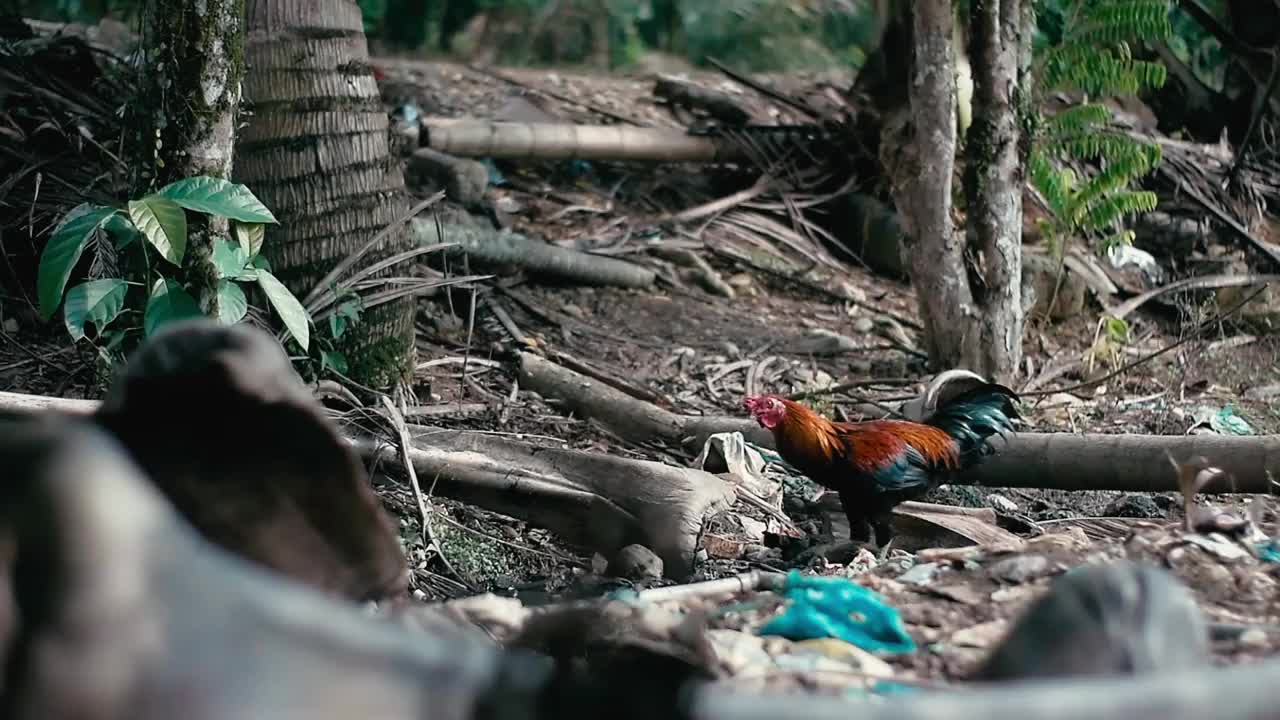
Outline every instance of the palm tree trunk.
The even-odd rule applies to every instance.
[[[401,170],[388,152],[388,123],[369,61],[360,8],[350,0],[247,0],[246,5],[246,79],[243,97],[247,123],[238,133],[235,178],[250,187],[281,222],[270,228],[263,249],[275,273],[297,297],[303,297],[338,263],[407,211],[408,201]],[[368,309],[339,343],[354,381],[382,388],[404,377],[414,362],[414,300],[411,296]],[[406,225],[390,234],[358,263],[364,267],[413,245]]]

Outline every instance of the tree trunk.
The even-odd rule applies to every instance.
[[[371,236],[402,217],[409,207],[401,169],[388,152],[388,122],[371,69],[359,6],[349,0],[248,0],[246,55],[249,67],[245,92],[246,107],[252,114],[238,141],[237,179],[250,187],[274,213],[281,223],[268,229],[263,249],[276,274],[297,297],[303,297],[340,261],[360,248]],[[347,357],[350,377],[365,384],[381,388],[403,377],[412,366],[414,301],[412,296],[370,308],[341,340],[338,347]],[[397,228],[361,259],[354,271],[406,249],[413,243],[407,227]]]
[[[893,197],[906,229],[905,251],[926,335],[926,346],[934,370],[963,366],[995,380],[1008,381],[1020,364],[1023,321],[1021,298],[1021,202],[1027,142],[1022,130],[1029,104],[1030,39],[1033,27],[1030,3],[1019,0],[974,0],[971,7],[970,60],[974,85],[973,120],[966,137],[967,168],[965,185],[969,225],[967,234],[958,231],[952,221],[952,184],[956,144],[955,31],[952,4],[946,0],[921,0],[911,5],[911,55],[907,108],[886,122],[881,141],[881,157],[890,178]]]
[[[979,373],[996,378],[1010,378],[1017,372],[1022,356],[1023,312],[1021,294],[1022,191],[1030,138],[1023,135],[1024,120],[1034,111],[1030,90],[1030,57],[1034,18],[1031,0],[974,0],[970,9],[970,59],[974,82],[974,121],[966,140],[966,196],[969,246],[980,252],[980,279],[974,284],[980,356],[968,360]]]
[[[231,177],[236,121],[244,72],[244,0],[207,0],[197,4],[176,0],[164,0],[150,9],[144,42],[146,65],[141,101],[134,106],[138,157],[143,159],[135,185],[139,195],[180,179],[202,175],[223,178]],[[191,217],[187,241],[186,278],[205,312],[216,316],[216,275],[211,259],[212,238],[228,234],[227,219],[214,216]]]
[[[956,231],[952,218],[952,184],[956,140],[955,87],[952,44],[954,19],[950,0],[919,0],[911,7],[913,52],[908,90],[908,107],[886,122],[880,151],[890,177],[892,195],[906,229],[904,243],[910,275],[915,286],[929,356],[935,366],[942,367],[979,357],[977,320],[964,261],[964,237]]]

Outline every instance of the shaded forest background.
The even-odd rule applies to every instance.
[[[685,63],[692,67],[707,67],[711,57],[744,72],[778,72],[861,66],[877,44],[880,27],[892,4],[890,0],[532,0],[359,0],[373,54],[451,55],[512,65],[585,65],[622,71]],[[1167,48],[1205,86],[1220,93],[1228,84],[1229,58],[1220,41],[1181,6],[1172,17],[1174,33]],[[13,4],[22,16],[50,21],[95,23],[107,16],[131,24],[144,4],[138,0],[19,0]],[[1039,43],[1050,41],[1076,3],[1071,0],[1043,0],[1037,3]],[[1267,47],[1278,32],[1268,13],[1260,10],[1248,23],[1246,38],[1239,27],[1229,29],[1245,45]],[[1210,1],[1194,3],[1215,18],[1228,15],[1231,3]]]

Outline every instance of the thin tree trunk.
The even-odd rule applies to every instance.
[[[264,250],[277,276],[301,298],[339,262],[408,210],[408,200],[401,171],[390,155],[387,140],[388,123],[371,70],[359,6],[349,0],[248,0],[246,56],[249,67],[245,92],[246,107],[252,114],[237,143],[237,179],[252,188],[281,222],[268,230]],[[381,388],[403,377],[412,365],[414,300],[408,297],[369,309],[340,342],[352,379]],[[407,226],[396,229],[362,260],[356,270],[412,246]]]
[[[232,173],[236,119],[241,97],[241,82],[244,75],[244,0],[205,0],[199,4],[179,0],[163,0],[150,7],[143,44],[147,68],[141,100],[132,107],[140,133],[134,140],[143,161],[136,184],[141,194],[182,178],[202,175],[229,179]],[[212,238],[227,235],[227,219],[210,215],[204,220],[194,217],[188,231],[186,277],[206,314],[216,315],[216,274],[211,260]]]
[[[951,196],[956,139],[955,86],[952,45],[954,18],[950,0],[919,0],[911,7],[913,52],[908,90],[908,110],[887,123],[880,148],[892,182],[892,194],[907,231],[903,241],[924,327],[928,353],[934,365],[941,367],[979,356],[977,321],[964,260],[964,238],[953,225]]]
[[[974,0],[970,9],[970,58],[974,81],[974,121],[967,137],[966,188],[969,245],[981,254],[980,282],[975,284],[975,302],[978,307],[979,356],[969,360],[977,372],[993,377],[1007,379],[1016,374],[1022,355],[1023,314],[1021,294],[1021,271],[1022,191],[1029,138],[1025,138],[1021,127],[1030,107],[1030,43],[1034,20],[1030,0]]]

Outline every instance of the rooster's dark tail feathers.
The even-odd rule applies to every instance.
[[[994,434],[1003,435],[1014,430],[1012,421],[1020,417],[1017,408],[1018,396],[1010,388],[994,383],[985,383],[959,395],[936,410],[925,422],[946,432],[958,445],[962,467],[967,467],[995,451],[987,441]]]

